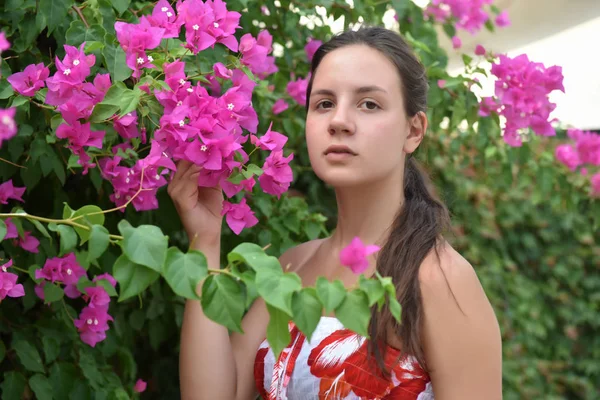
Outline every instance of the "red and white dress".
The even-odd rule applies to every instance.
[[[309,342],[293,323],[289,323],[291,341],[276,361],[266,339],[260,346],[256,356],[254,374],[258,391],[263,400],[435,400],[429,376],[420,366],[414,357],[408,356],[402,358],[398,362],[399,350],[388,348],[385,361],[387,369],[392,371],[388,379],[367,358],[367,342],[365,338],[343,327],[340,321],[332,317],[322,317]]]

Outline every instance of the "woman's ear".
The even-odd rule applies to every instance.
[[[409,128],[407,137],[405,141],[403,149],[405,153],[410,154],[414,152],[418,147],[423,139],[427,129],[428,125],[427,115],[421,111],[409,119]]]

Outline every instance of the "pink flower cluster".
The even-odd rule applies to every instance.
[[[38,297],[44,299],[44,287],[47,282],[57,282],[65,285],[64,290],[65,295],[71,298],[77,298],[81,296],[87,304],[80,313],[79,318],[73,321],[78,330],[82,341],[93,347],[99,342],[106,338],[106,332],[109,328],[108,321],[114,320],[108,313],[110,298],[103,286],[91,286],[84,289],[83,293],[78,290],[76,285],[81,277],[86,276],[86,271],[80,266],[75,257],[74,253],[70,253],[62,257],[56,257],[47,259],[43,267],[35,271],[35,279],[45,279],[34,288]],[[102,279],[106,280],[115,288],[116,280],[107,273],[94,277],[93,282],[97,282]]]
[[[8,109],[0,109],[0,147],[2,146],[2,142],[10,139],[17,134],[17,127],[14,117],[16,112],[16,108],[10,108]]]
[[[272,56],[268,56],[272,51],[272,43],[273,39],[269,32],[265,30],[259,33],[255,40],[249,33],[242,36],[240,40],[239,50],[242,54],[241,63],[248,66],[252,73],[263,79],[272,74],[278,71],[278,69],[275,64],[275,58]]]
[[[503,137],[507,144],[519,147],[522,143],[520,132],[527,128],[531,128],[536,134],[544,136],[555,136],[555,131],[550,122],[550,113],[555,109],[556,105],[550,102],[548,96],[554,90],[564,91],[562,69],[559,65],[546,68],[542,64],[530,61],[526,54],[511,58],[501,54],[497,63],[492,64],[491,73],[497,77],[495,84],[495,97],[483,98],[480,107],[479,115],[488,116],[492,111],[506,118],[506,125]]]
[[[78,329],[82,341],[87,344],[93,347],[99,342],[106,338],[106,331],[109,329],[108,322],[114,320],[108,313],[110,300],[109,296],[104,288],[100,286],[86,288],[84,298],[88,303],[81,312],[78,319],[74,320],[74,324]]]
[[[62,257],[56,257],[47,259],[43,267],[35,271],[35,279],[45,279],[35,286],[36,295],[44,300],[44,294],[43,289],[47,281],[61,283],[65,285],[64,291],[66,296],[70,298],[78,298],[81,294],[75,286],[81,277],[86,275],[86,271],[80,266],[75,257],[74,253],[70,253]]]
[[[442,23],[453,22],[455,26],[468,32],[474,34],[478,32],[490,18],[490,11],[485,9],[487,5],[491,5],[494,0],[432,0],[425,10],[426,14],[437,21]],[[505,11],[496,16],[495,21],[496,25],[502,27],[509,26],[510,22],[508,17],[508,13]]]
[[[75,154],[79,156],[78,163],[84,167],[83,174],[87,173],[88,169],[96,165],[91,163],[90,159],[83,147],[91,147],[102,148],[102,141],[105,135],[105,131],[92,131],[90,122],[80,122],[89,118],[96,104],[102,101],[111,84],[109,74],[99,74],[94,78],[93,83],[84,81],[90,73],[90,69],[95,63],[95,55],[85,55],[83,50],[85,42],[78,49],[68,45],[63,46],[67,55],[61,60],[56,56],[55,63],[58,71],[50,78],[48,68],[41,64],[27,66],[24,71],[13,74],[7,78],[14,90],[24,96],[33,97],[38,90],[47,85],[48,91],[44,103],[56,106],[66,123],[62,123],[56,130],[57,137],[68,141],[67,147]]]
[[[555,151],[555,157],[572,171],[576,171],[579,167],[583,175],[587,175],[587,170],[586,166],[600,167],[600,135],[594,133],[589,131],[583,131],[576,129],[570,129],[566,132],[568,136],[574,143],[558,145]],[[600,172],[595,174],[590,178],[591,184],[591,194],[594,196],[600,196]]]
[[[11,199],[17,200],[23,202],[22,197],[26,189],[25,187],[16,187],[12,184],[12,179],[0,184],[0,204],[8,204],[8,200]]]
[[[159,188],[167,184],[167,181],[164,176],[170,170],[176,170],[175,164],[168,158],[162,155],[162,150],[158,142],[152,141],[150,154],[145,158],[137,161],[132,168],[120,165],[122,158],[116,155],[119,149],[124,150],[131,147],[127,144],[113,146],[114,158],[102,158],[99,163],[102,177],[113,184],[114,191],[109,198],[118,206],[122,206],[131,200],[134,207],[137,211],[149,210],[158,208],[158,202],[156,195]],[[143,190],[136,196],[135,196],[139,189]],[[163,167],[163,169],[159,171],[159,167]],[[125,212],[124,208],[120,211]]]
[[[14,239],[13,244],[20,247],[25,250],[32,253],[38,253],[39,241],[36,237],[32,235],[30,231],[23,231],[23,237],[19,237],[17,228],[15,224],[11,221],[11,217],[3,221],[6,223],[7,231],[4,240],[9,239]]]
[[[25,295],[24,289],[22,284],[16,284],[18,277],[16,274],[8,272],[8,268],[12,266],[12,259],[0,266],[0,301],[7,297],[21,297]]]
[[[200,0],[185,0],[177,4],[178,16],[178,21],[185,25],[187,46],[195,54],[203,50],[213,46],[217,43],[221,43],[234,52],[238,52],[238,44],[234,35],[235,31],[239,26],[240,13],[228,11],[225,3],[221,0],[207,0],[205,3]]]

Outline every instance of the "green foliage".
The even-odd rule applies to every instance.
[[[270,124],[289,138],[287,148],[295,153],[293,191],[278,199],[256,190],[246,196],[260,223],[237,236],[225,227],[222,242],[223,269],[209,271],[203,254],[191,250],[166,189],[159,192],[160,210],[139,213],[132,210],[105,212],[115,207],[107,198],[109,188],[95,169],[86,176],[55,133],[63,118],[39,106],[46,89],[31,98],[15,95],[5,78],[32,63],[49,63],[64,56],[63,44],[81,45],[97,59],[91,73],[109,73],[113,85],[90,119],[108,132],[103,152],[116,142],[111,116],[137,110],[141,125],[151,130],[162,108],[138,87],[145,82],[155,89],[165,84],[156,79],[134,82],[113,28],[116,19],[133,22],[153,9],[150,3],[139,1],[8,0],[0,14],[0,25],[13,44],[1,66],[0,107],[16,106],[19,134],[0,148],[0,183],[12,178],[16,186],[27,186],[25,210],[2,207],[2,213],[10,213],[19,233],[32,230],[40,242],[40,254],[25,253],[10,240],[2,240],[1,259],[12,259],[19,270],[19,282],[24,284],[26,297],[0,302],[0,388],[3,399],[123,399],[135,397],[132,388],[138,377],[150,381],[147,398],[178,398],[178,341],[185,300],[198,298],[197,286],[203,281],[200,302],[207,317],[239,333],[243,315],[257,296],[264,298],[271,317],[266,336],[276,353],[289,343],[288,323],[292,320],[309,339],[322,313],[334,313],[344,325],[366,336],[371,308],[385,303],[398,321],[402,311],[390,278],[364,279],[349,292],[340,282],[319,278],[314,288],[303,288],[298,276],[279,264],[277,256],[296,244],[327,235],[335,222],[334,194],[310,170],[304,137],[303,107],[296,105],[276,116],[270,109],[279,97],[295,104],[284,91],[292,73],[303,78],[309,70],[303,48],[309,36],[324,40],[332,33],[315,9],[324,6],[331,17],[343,17],[346,28],[360,19],[375,25],[390,6],[398,13],[400,29],[426,66],[430,83],[428,116],[431,129],[417,156],[425,162],[454,217],[452,244],[474,265],[498,316],[504,341],[504,386],[506,399],[595,399],[600,378],[600,345],[597,333],[600,326],[599,230],[600,206],[588,198],[582,181],[553,160],[554,141],[534,137],[520,149],[506,148],[501,139],[498,118],[477,116],[478,102],[468,86],[476,83],[466,76],[448,77],[446,52],[439,46],[437,30],[412,1],[354,1],[354,8],[342,0],[264,2],[270,15],[262,15],[257,2],[228,0],[228,9],[242,12],[240,32],[257,35],[261,28],[252,22],[261,21],[283,50],[277,61],[279,72],[257,85],[252,104],[260,117],[259,134]],[[81,341],[73,322],[83,306],[82,299],[67,299],[60,284],[45,283],[43,303],[34,293],[34,273],[49,258],[73,252],[89,274],[76,287],[103,286],[111,297],[111,323],[106,339],[92,348]],[[188,75],[206,73],[215,61],[240,63],[218,44],[186,66]],[[262,174],[260,160],[254,160],[234,180]],[[182,37],[167,40],[172,57],[182,57]],[[94,283],[89,278],[107,272],[119,282],[116,290],[106,279]],[[122,155],[148,153],[142,144]],[[5,218],[0,219],[0,241],[6,236]],[[472,73],[477,70],[469,56],[462,58]],[[299,22],[301,16],[314,17],[311,26]],[[159,68],[166,56],[157,52],[155,60]],[[436,86],[437,79],[447,80],[443,90]],[[447,34],[454,33],[451,26],[443,27]]]

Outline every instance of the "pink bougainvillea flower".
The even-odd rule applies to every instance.
[[[8,109],[0,109],[0,147],[2,146],[2,142],[10,139],[16,135],[17,131],[17,127],[14,117],[16,112],[16,108],[12,107]]]
[[[10,239],[14,239],[18,237],[18,232],[16,226],[11,220],[11,218],[8,218],[4,221],[7,229],[6,234],[3,240]]]
[[[147,383],[143,380],[142,379],[138,379],[135,384],[133,390],[138,393],[141,393],[145,391],[147,387]]]
[[[572,145],[568,144],[558,145],[555,151],[555,157],[563,164],[568,167],[571,171],[575,171],[582,163],[580,159],[579,155],[576,149]]]
[[[11,179],[1,184],[0,185],[0,204],[8,204],[8,199],[12,199],[17,200],[23,202],[22,197],[27,187],[17,187],[13,186],[12,179]]]
[[[242,54],[241,62],[249,67],[251,71],[262,79],[263,79],[279,70],[276,66],[274,57],[268,56],[272,51],[272,43],[273,39],[269,31],[263,30],[258,35],[255,40],[250,34],[245,34],[240,40],[239,50]]]
[[[580,159],[582,163],[590,164],[596,166],[600,166],[600,135],[589,131],[583,131],[578,133],[576,137],[576,148]]]
[[[121,137],[125,139],[130,139],[135,138],[140,136],[140,133],[137,127],[138,123],[137,115],[136,111],[131,111],[133,112],[128,113],[122,117],[114,120],[113,125],[114,128]],[[141,140],[144,141],[145,137]]]
[[[259,178],[259,183],[264,192],[278,197],[288,189],[293,179],[293,173],[291,168],[289,165],[290,161],[293,160],[293,154],[291,154],[287,157],[283,157],[283,151],[273,151],[267,158],[262,168],[264,173]]]
[[[486,50],[482,45],[478,44],[475,49],[475,54],[480,56],[484,56],[486,54]]]
[[[10,44],[6,38],[5,34],[4,32],[0,32],[0,52],[8,50],[10,48]]]
[[[318,49],[322,44],[322,41],[318,40],[315,40],[311,38],[304,48],[308,61],[311,62],[314,55]]]
[[[253,176],[252,178],[245,179],[240,182],[240,184],[234,184],[226,180],[222,180],[220,184],[226,196],[230,198],[234,196],[241,191],[244,190],[248,192],[251,192],[256,182]]]
[[[297,80],[288,82],[286,89],[288,93],[298,104],[305,105],[306,101],[306,94],[309,78],[310,80],[310,75],[306,79],[298,78]]]
[[[24,290],[22,284],[17,284],[18,275],[8,272],[8,268],[12,266],[12,260],[9,261],[0,266],[0,301],[7,297],[21,297],[25,295]]]
[[[453,48],[456,49],[460,48],[462,46],[462,42],[460,38],[457,36],[455,36],[451,38]]]
[[[24,96],[30,97],[34,96],[37,91],[45,86],[45,81],[49,75],[49,69],[42,63],[37,64],[29,64],[23,71],[12,74],[7,79],[15,91]]]
[[[91,281],[96,282],[103,279],[108,281],[113,287],[116,287],[117,282],[116,281],[113,276],[108,273],[103,273],[105,274],[96,275],[93,279],[93,280]]]
[[[496,17],[495,22],[497,26],[502,27],[506,27],[511,25],[510,19],[509,19],[507,11],[503,11]]]
[[[35,236],[31,235],[31,231],[25,231],[24,234],[23,238],[19,238],[18,241],[18,246],[27,251],[31,253],[38,253],[39,251],[38,249],[40,241]]]
[[[543,64],[530,61],[527,55],[523,54],[513,58],[503,55],[498,55],[498,61],[492,64],[491,72],[497,79],[495,83],[495,96],[490,98],[484,97],[478,114],[485,116],[494,111],[507,119],[503,135],[505,142],[513,147],[522,145],[521,132],[528,129],[541,136],[555,136],[555,131],[551,124],[550,117],[551,113],[557,106],[549,101],[549,96],[552,91],[557,90],[564,91],[562,69],[557,66],[546,68]]]
[[[163,28],[164,32],[162,38],[174,38],[178,37],[183,21],[177,18],[177,15],[167,0],[160,0],[155,6],[151,16],[147,16],[148,23],[154,27]]]
[[[253,226],[257,224],[258,220],[250,208],[246,203],[246,199],[244,197],[239,204],[233,204],[227,201],[223,201],[223,207],[221,215],[225,215],[227,224],[236,235],[239,235],[242,230]]]
[[[106,338],[106,331],[109,329],[108,322],[114,320],[108,313],[108,309],[100,307],[93,308],[87,305],[82,311],[78,319],[74,320],[74,324],[78,329],[82,341],[87,344],[93,347],[99,342]]]
[[[447,80],[439,79],[437,82],[438,87],[442,89],[444,88],[447,82],[445,81]]]
[[[217,43],[221,43],[232,51],[237,52],[238,48],[237,40],[234,35],[235,30],[239,28],[239,21],[241,14],[236,12],[228,11],[225,3],[221,0],[208,0],[204,3],[199,0],[186,0],[177,4],[177,9],[179,14],[179,18],[185,23],[187,47],[195,54],[207,48],[212,47]]]
[[[76,288],[77,283],[81,277],[86,275],[86,271],[81,267],[77,261],[74,253],[70,253],[62,257],[56,257],[47,259],[43,267],[35,271],[35,279],[45,279],[51,282],[60,282],[66,284],[65,293],[69,297],[74,298],[80,295]]]
[[[110,298],[105,289],[100,286],[95,287],[88,287],[84,290],[86,295],[85,297],[86,301],[89,301],[89,307],[94,308],[107,308],[110,302]]]
[[[278,99],[274,104],[272,108],[272,112],[276,115],[288,109],[289,107],[288,103],[284,100],[282,99]]]
[[[596,197],[600,197],[600,173],[597,173],[591,177],[591,191],[592,196]]]
[[[340,253],[340,260],[341,264],[348,267],[356,274],[363,273],[369,266],[368,256],[380,250],[380,247],[375,245],[369,245],[365,246],[359,237],[355,237],[348,246],[343,249]]]
[[[286,136],[278,132],[271,130],[272,126],[272,121],[267,131],[264,135],[259,138],[255,135],[251,135],[251,143],[263,150],[277,151],[282,150],[284,146],[288,139]]]

